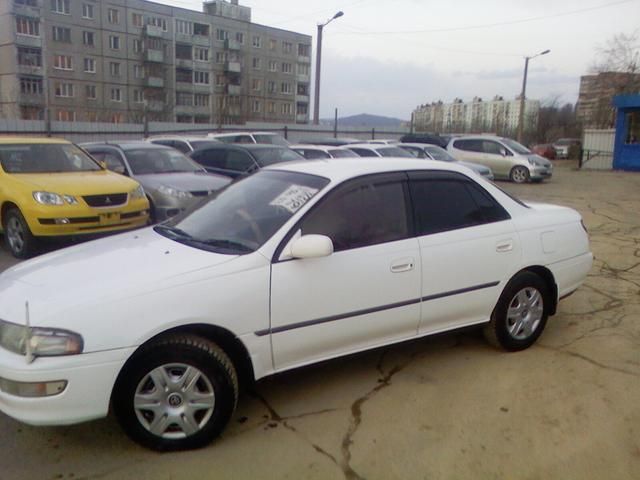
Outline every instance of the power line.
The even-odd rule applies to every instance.
[[[507,21],[459,27],[438,28],[421,30],[389,31],[350,32],[337,32],[333,35],[385,35],[408,34],[440,33],[445,32],[465,31],[526,23],[543,20],[551,18],[555,18],[583,13],[638,1],[636,0],[621,0],[597,6],[574,10],[554,14]]]

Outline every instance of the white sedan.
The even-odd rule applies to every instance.
[[[36,425],[70,424],[106,416],[111,406],[125,431],[139,443],[160,451],[204,446],[222,431],[236,407],[240,384],[297,367],[383,345],[481,323],[490,343],[510,351],[528,348],[541,335],[548,317],[555,314],[559,300],[579,288],[593,263],[588,238],[578,212],[565,207],[521,202],[461,167],[440,162],[403,158],[347,159],[295,162],[270,167],[232,184],[185,213],[156,226],[68,248],[20,264],[0,274],[0,410],[21,421]]]

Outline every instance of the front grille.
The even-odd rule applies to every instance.
[[[195,197],[200,197],[207,196],[212,192],[205,190],[203,191],[193,191],[189,192]]]
[[[126,193],[113,193],[115,194],[92,195],[84,196],[82,197],[89,206],[94,207],[110,207],[122,205],[127,202],[128,194]]]
[[[136,212],[125,213],[121,213],[120,218],[123,220],[127,219],[134,218],[144,215],[145,211],[134,211]]]

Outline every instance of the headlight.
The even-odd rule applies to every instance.
[[[162,185],[158,188],[158,192],[159,192],[166,195],[171,196],[178,198],[188,198],[192,197],[191,193],[189,192],[184,191],[176,189],[175,188]]]
[[[536,164],[536,163],[535,159],[529,158],[527,158],[528,163],[533,166],[537,165]]]
[[[33,356],[54,356],[80,354],[83,349],[83,339],[79,334],[66,330],[52,328],[32,327],[28,329],[26,326],[12,323],[0,320],[0,346],[15,353],[23,355],[27,355],[27,340],[29,343],[30,351]]]
[[[33,197],[38,203],[46,205],[64,205],[65,202],[72,205],[78,203],[76,197],[69,195],[60,195],[52,192],[40,191],[33,192]]]
[[[132,199],[136,199],[145,198],[145,193],[143,187],[139,184],[135,189],[130,192],[130,198]]]

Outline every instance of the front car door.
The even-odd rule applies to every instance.
[[[519,238],[508,212],[479,184],[459,172],[410,172],[410,186],[422,263],[422,316],[419,334],[431,333],[487,321],[504,286],[505,279],[511,277],[513,265],[519,263],[521,252]]]
[[[513,163],[513,156],[512,152],[500,143],[493,140],[482,140],[482,149],[487,163],[484,163],[491,168],[495,175],[502,177],[508,177]]]
[[[299,234],[322,234],[331,238],[334,244],[334,253],[326,257],[310,259],[290,259],[281,261],[276,257],[272,266],[271,305],[271,329],[274,364],[277,371],[415,336],[420,315],[420,259],[417,239],[410,236],[412,217],[409,212],[407,176],[403,172],[362,177],[337,187],[311,209],[293,229],[283,245]]]

